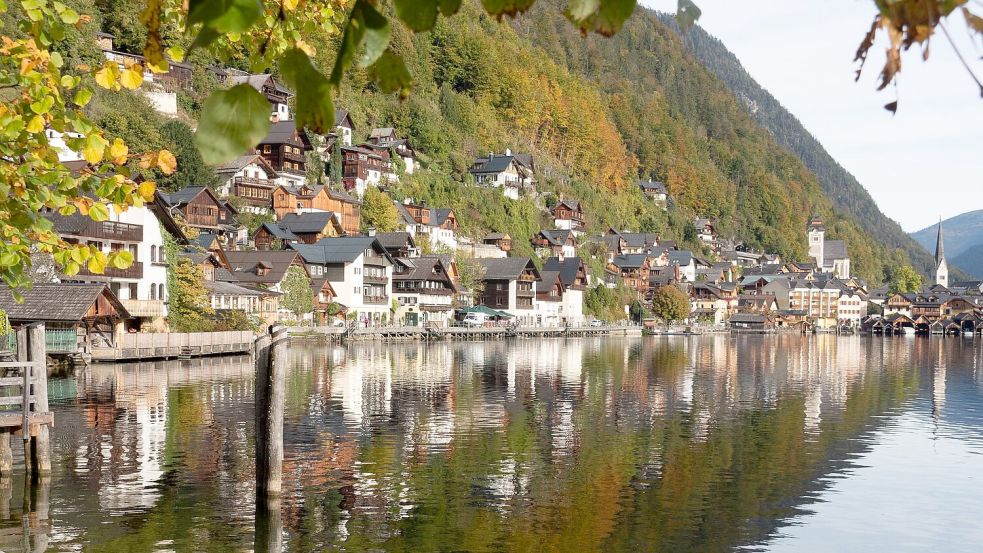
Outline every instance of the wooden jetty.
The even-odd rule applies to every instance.
[[[13,472],[12,438],[23,437],[25,472],[39,475],[48,475],[51,471],[50,440],[49,429],[54,423],[53,414],[49,411],[45,341],[45,327],[42,322],[21,326],[17,331],[16,360],[0,362],[0,442],[0,477],[9,475]]]
[[[220,332],[185,333],[137,333],[123,334],[117,338],[115,347],[103,348],[95,347],[91,349],[91,361],[98,361],[146,360],[150,359],[187,358],[214,355],[237,354],[248,354],[253,352],[254,333],[250,331],[226,331]]]

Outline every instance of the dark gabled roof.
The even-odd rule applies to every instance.
[[[564,206],[571,210],[576,211],[581,211],[582,207],[581,203],[577,200],[569,199],[565,199],[558,202],[550,209],[550,213],[554,213],[560,206]]]
[[[638,186],[644,191],[650,191],[655,193],[659,193],[666,194],[667,190],[665,184],[658,181],[639,181]]]
[[[249,296],[256,296],[260,297],[264,296],[279,295],[278,293],[251,287],[241,286],[232,282],[222,281],[205,281],[204,286],[211,294],[216,295]],[[225,271],[226,275],[229,272]]]
[[[383,157],[381,156],[372,149],[371,149],[374,145],[367,144],[360,146],[341,146],[341,151],[351,151],[378,158],[383,160]]]
[[[679,264],[681,266],[686,266],[690,264],[694,257],[691,251],[683,250],[672,250],[668,252],[668,256],[671,263]]]
[[[243,283],[258,283],[275,284],[280,282],[289,268],[297,258],[298,252],[289,250],[267,250],[263,251],[228,251],[224,253],[231,270],[229,271],[216,271],[216,280],[220,280]],[[261,265],[270,269],[266,275],[258,275],[256,269]]]
[[[271,179],[275,177],[276,173],[272,166],[260,155],[254,153],[243,155],[238,157],[229,162],[216,166],[214,170],[219,174],[233,174],[241,170],[252,163],[262,165],[264,169],[268,174]]]
[[[382,246],[388,250],[397,249],[404,247],[415,247],[415,242],[412,235],[409,233],[404,231],[402,232],[387,232],[377,233],[375,236],[382,245]]]
[[[336,109],[334,116],[335,126],[340,126],[344,127],[343,122],[348,121],[348,128],[354,129],[354,124],[348,111],[344,109]]]
[[[392,258],[376,237],[366,236],[351,237],[323,238],[314,244],[290,244],[289,247],[298,252],[307,263],[321,265],[341,263],[349,263],[355,260],[367,250],[373,248],[392,262]]]
[[[78,235],[85,231],[88,225],[92,222],[91,218],[78,212],[68,216],[62,215],[57,212],[52,212],[44,215],[45,218],[52,222],[54,231],[59,234]]]
[[[291,120],[281,120],[272,123],[270,132],[259,143],[260,145],[265,144],[284,144],[303,145],[305,150],[311,150],[311,145],[304,131],[297,129],[295,121]],[[295,140],[295,131],[299,140]]]
[[[170,206],[181,206],[190,202],[203,191],[207,189],[207,187],[201,186],[188,186],[169,194],[162,194],[162,196]]]
[[[343,190],[328,188],[327,191],[328,195],[332,198],[346,203],[356,204],[360,205],[362,202],[352,196],[347,192]]]
[[[641,268],[644,264],[647,256],[643,254],[622,254],[624,255],[619,255],[613,258],[612,263],[616,266],[622,269],[629,268]]]
[[[435,208],[431,210],[431,226],[440,226],[453,214],[453,210],[449,208]]]
[[[528,268],[532,269],[538,278],[539,272],[532,263],[531,259],[527,257],[509,257],[505,258],[482,258],[476,259],[484,269],[484,279],[501,280],[516,280]]]
[[[625,232],[616,234],[615,236],[619,236],[624,239],[628,247],[634,248],[651,246],[659,244],[659,235],[655,233],[645,233]]]
[[[284,87],[270,74],[231,74],[228,78],[229,84],[248,84],[258,91],[262,92],[262,88],[268,81],[272,81],[274,89],[289,96],[293,95],[292,91]]]
[[[768,319],[765,315],[746,313],[734,313],[729,320],[733,323],[766,323]]]
[[[281,227],[275,223],[266,222],[261,225],[260,229],[264,229],[273,237],[282,241],[295,241],[300,239],[291,231]],[[260,232],[258,228],[257,233]]]
[[[547,291],[551,288],[559,281],[561,288],[565,289],[566,286],[561,277],[559,271],[543,270],[540,274],[541,283],[536,285],[539,291]]]
[[[557,271],[565,286],[569,287],[574,285],[580,268],[584,264],[580,257],[567,257],[563,259],[556,257],[550,257],[545,262],[543,266],[543,271]]]
[[[574,236],[571,230],[555,229],[557,230],[543,230],[538,234],[547,241],[551,245],[558,246],[562,246],[570,242],[574,242]]]
[[[502,154],[494,154],[490,157],[477,158],[469,171],[471,174],[496,174],[505,171],[514,161],[521,166],[525,166],[514,157],[516,156]]]
[[[73,323],[81,321],[91,307],[101,295],[105,296],[121,319],[129,319],[130,315],[106,284],[98,283],[81,284],[71,283],[38,283],[27,289],[18,290],[24,301],[18,302],[14,299],[11,289],[4,285],[0,285],[0,307],[4,310],[11,321],[32,322],[58,322]]]
[[[445,262],[439,256],[427,256],[409,259],[399,259],[397,262],[405,266],[407,270],[401,273],[393,275],[393,280],[412,281],[420,281],[424,280],[443,281],[447,284],[449,289],[456,290],[456,287],[450,276]],[[442,273],[440,276],[434,275],[434,268],[439,266]],[[399,292],[395,288],[393,292]]]
[[[830,260],[845,259],[849,257],[845,241],[841,240],[825,240],[823,246],[824,252],[824,259]]]
[[[214,242],[219,239],[216,234],[208,233],[202,233],[188,243],[191,245],[197,247],[203,250],[209,249]],[[218,244],[221,244],[220,240]]]
[[[288,213],[277,222],[277,226],[294,234],[315,234],[323,231],[332,221],[340,226],[338,219],[338,215],[333,212],[321,211],[311,211],[313,212],[293,213]]]

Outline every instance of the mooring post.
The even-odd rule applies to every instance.
[[[256,344],[257,355],[256,362],[256,458],[257,498],[261,499],[278,497],[281,492],[283,449],[283,419],[285,400],[285,377],[288,360],[288,344],[289,340],[286,327],[274,327],[265,341],[261,337]]]
[[[29,334],[27,326],[21,326],[17,331],[16,337],[17,349],[17,360],[21,362],[30,362],[29,343]],[[30,474],[31,470],[31,449],[29,429],[25,423],[22,429],[25,473]],[[24,384],[22,392],[26,397],[30,392],[29,381],[30,369],[26,367],[22,375]],[[25,408],[24,418],[26,423],[28,415]]]
[[[45,328],[44,322],[29,326],[29,359],[37,365],[31,366],[34,401],[34,413],[48,413],[49,409],[48,401]],[[24,429],[27,435],[31,435],[32,468],[36,474],[47,475],[51,473],[49,428],[47,424],[39,423],[35,432],[31,432],[29,427]]]

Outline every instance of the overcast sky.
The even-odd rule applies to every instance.
[[[875,80],[884,60],[883,47],[872,48],[862,80],[855,84],[853,57],[876,12],[872,0],[694,0],[703,12],[699,25],[718,38],[739,58],[746,69],[815,135],[837,161],[858,178],[888,216],[898,221],[906,231],[918,230],[938,220],[983,207],[983,98],[941,33],[932,38],[930,61],[923,63],[917,46],[903,56],[898,96],[899,112],[893,117],[882,106],[896,98],[892,87],[876,93]],[[961,13],[948,18],[948,29],[978,75],[983,75],[982,50],[970,41]],[[674,14],[676,0],[640,0],[643,5]]]

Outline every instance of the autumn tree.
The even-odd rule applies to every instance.
[[[661,286],[654,294],[652,301],[652,312],[659,318],[668,322],[683,321],[689,317],[691,306],[689,297],[677,287],[672,285]]]
[[[911,265],[905,264],[896,268],[892,273],[889,285],[890,293],[909,293],[918,291],[921,287],[922,283],[922,277]]]
[[[459,248],[455,260],[458,270],[459,280],[461,287],[468,290],[472,303],[475,303],[484,291],[484,284],[485,268],[471,253]]]
[[[312,289],[312,284],[310,279],[302,268],[295,266],[291,266],[287,271],[282,284],[282,290],[281,305],[289,310],[299,319],[313,311],[314,307],[315,294]]]
[[[369,187],[365,193],[361,213],[362,225],[367,228],[374,228],[380,232],[392,232],[400,229],[400,213],[389,196],[374,187]]]

